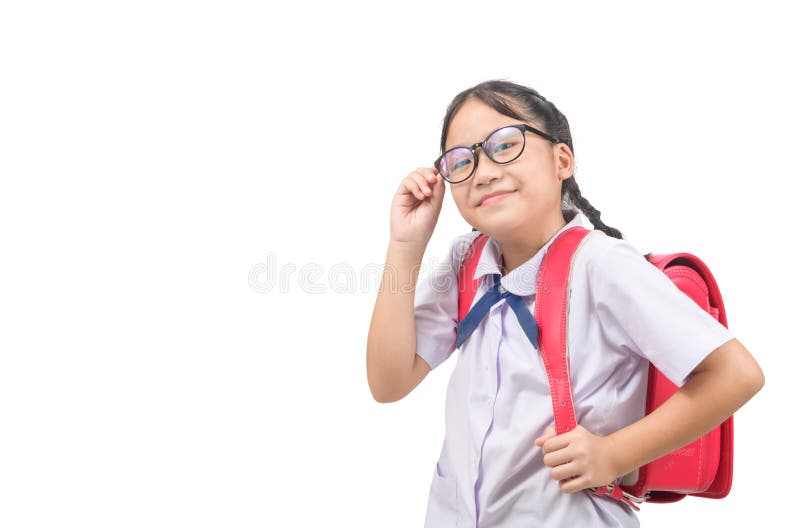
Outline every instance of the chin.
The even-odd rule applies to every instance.
[[[514,214],[503,214],[501,215],[493,215],[493,217],[488,219],[484,217],[470,222],[470,224],[479,230],[479,231],[495,238],[500,235],[517,232],[525,226],[526,222],[518,218],[512,221]]]

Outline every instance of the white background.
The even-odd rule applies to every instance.
[[[797,192],[797,24],[787,3],[648,3],[464,2],[379,4],[377,3],[144,2],[8,2],[0,10],[0,526],[53,526],[422,526],[432,472],[444,435],[444,397],[455,354],[403,401],[381,405],[371,398],[365,373],[366,338],[388,241],[390,200],[404,175],[434,161],[446,106],[459,91],[486,79],[503,78],[532,86],[556,104],[571,122],[580,188],[610,224],[644,253],[689,251],[711,266],[723,293],[731,331],[758,360],[766,375],[766,387],[736,414],[734,487],[724,501],[689,498],[675,505],[645,505],[639,516],[644,527],[761,524],[767,516],[793,514],[796,439],[784,424],[794,422],[799,352],[795,341],[798,255],[792,212]],[[469,231],[448,194],[422,269],[443,258],[452,238]],[[275,285],[270,289],[264,272],[270,261]]]

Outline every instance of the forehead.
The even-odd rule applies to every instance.
[[[469,98],[459,109],[451,120],[445,144],[445,150],[457,146],[463,146],[472,145],[485,139],[488,134],[498,128],[508,125],[520,123],[522,120],[502,114],[476,98]]]

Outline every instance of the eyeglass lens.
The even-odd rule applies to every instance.
[[[508,163],[521,154],[524,144],[524,136],[522,131],[514,127],[505,127],[496,131],[487,138],[484,144],[484,151],[491,160],[497,163]],[[470,176],[477,161],[475,155],[471,149],[464,147],[459,147],[446,152],[439,165],[439,172],[448,181],[458,182]]]

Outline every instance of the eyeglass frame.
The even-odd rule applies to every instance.
[[[468,176],[461,180],[454,182],[442,176],[444,180],[451,184],[461,183],[471,178],[477,168],[479,159],[477,152],[477,147],[481,147],[488,158],[493,162],[499,164],[506,164],[514,161],[519,158],[524,151],[526,145],[525,134],[526,130],[546,139],[555,144],[561,143],[557,138],[524,123],[512,125],[506,125],[498,128],[489,133],[483,141],[476,143],[471,146],[456,146],[447,150],[438,157],[434,162],[434,167],[441,173],[439,165],[442,159],[451,151],[465,148],[470,150],[475,161],[472,170]],[[485,144],[492,135],[505,128],[515,128],[522,132],[523,141],[523,145],[518,154],[510,160],[499,162],[494,160],[492,156],[485,148]]]

